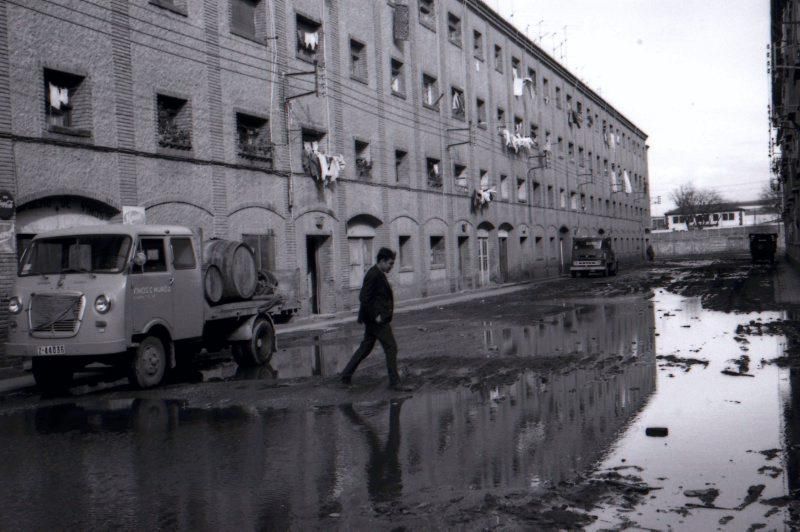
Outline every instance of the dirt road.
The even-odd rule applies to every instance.
[[[0,427],[5,443],[0,451],[0,483],[8,495],[0,509],[0,528],[301,528],[401,528],[598,529],[631,526],[656,529],[775,528],[798,526],[800,475],[800,326],[795,320],[800,304],[800,278],[783,263],[775,270],[736,259],[719,260],[662,262],[610,278],[568,279],[539,283],[502,295],[399,313],[394,323],[402,372],[414,391],[407,394],[387,390],[382,353],[376,351],[358,371],[351,387],[340,386],[336,377],[360,339],[361,328],[353,322],[279,336],[280,348],[269,367],[241,373],[225,353],[201,357],[167,387],[139,393],[109,377],[85,377],[67,397],[43,398],[27,387],[0,395]]]

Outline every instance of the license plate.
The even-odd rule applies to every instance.
[[[61,355],[65,354],[65,345],[45,345],[43,346],[37,346],[37,355]]]

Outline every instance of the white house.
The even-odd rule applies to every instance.
[[[700,218],[702,229],[713,229],[742,226],[748,226],[781,222],[781,213],[767,200],[754,200],[738,202],[728,202],[708,206],[701,214],[690,215],[679,209],[670,210],[664,214],[667,229],[671,231],[688,231],[688,222],[692,223],[692,229],[696,228],[693,223],[695,217]]]

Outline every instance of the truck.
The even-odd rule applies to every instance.
[[[229,346],[237,363],[242,366],[266,365],[277,348],[274,317],[295,311],[282,295],[272,290],[261,290],[252,248],[241,242],[214,239],[203,241],[202,236],[183,226],[109,224],[56,230],[36,235],[21,257],[14,291],[9,300],[9,333],[7,353],[30,357],[35,381],[42,391],[55,392],[68,388],[75,372],[90,364],[99,363],[126,369],[130,383],[139,388],[157,387],[179,360],[205,348],[213,352]]]
[[[616,275],[618,271],[619,265],[612,247],[610,238],[606,237],[573,237],[572,254],[572,258],[570,268],[570,274],[574,279],[578,274],[585,276],[591,273],[599,273],[603,275]]]
[[[752,263],[762,262],[773,264],[777,247],[777,243],[778,233],[749,233],[749,246]]]

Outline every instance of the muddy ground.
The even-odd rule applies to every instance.
[[[279,336],[280,350],[269,367],[244,372],[236,369],[227,353],[201,356],[160,389],[140,393],[109,377],[84,377],[67,397],[44,398],[28,387],[0,395],[0,422],[8,434],[0,460],[0,485],[21,495],[0,510],[0,526],[52,527],[70,502],[61,495],[51,512],[36,511],[30,502],[31,478],[42,480],[47,474],[9,466],[26,461],[20,448],[39,448],[72,489],[93,491],[93,479],[83,471],[103,468],[86,449],[106,449],[117,461],[136,460],[150,462],[147,474],[115,473],[109,484],[125,486],[106,514],[90,496],[79,505],[88,516],[68,523],[65,528],[93,526],[215,528],[236,523],[246,528],[489,529],[655,529],[705,527],[747,529],[800,527],[797,478],[800,447],[797,428],[775,449],[749,449],[748,461],[756,457],[765,483],[716,481],[698,467],[698,482],[672,487],[665,477],[649,478],[644,463],[609,459],[668,379],[675,382],[709,371],[738,384],[777,367],[796,385],[800,353],[800,296],[788,266],[753,266],[743,258],[723,257],[699,261],[663,261],[606,278],[562,279],[535,283],[512,293],[397,314],[394,324],[402,373],[410,393],[387,390],[381,352],[373,353],[347,388],[336,378],[359,339],[360,327],[354,323]],[[706,311],[748,318],[717,332],[738,345],[721,371],[701,344],[662,351],[667,339],[658,335],[697,335]],[[141,483],[160,494],[159,471],[219,488],[177,497],[167,505],[141,501]],[[229,478],[212,467],[183,462],[186,450],[174,442],[189,436],[204,447],[195,457],[231,471]],[[788,408],[775,423],[799,426],[800,390],[789,390]],[[699,304],[693,323],[664,327],[682,317],[672,298]],[[257,456],[257,464],[234,461],[254,445],[283,456]],[[756,353],[759,340],[780,337],[781,353]],[[669,427],[647,427],[647,442],[670,438]],[[52,456],[56,448],[81,457],[73,467]],[[277,478],[287,486],[258,498],[255,494]],[[131,513],[124,502],[147,506],[157,518]],[[154,431],[163,441],[151,450],[140,439]],[[177,492],[187,486],[174,478],[165,484]],[[618,389],[617,396],[604,400],[602,389]],[[668,489],[679,499],[658,499]],[[184,513],[201,513],[196,523]],[[744,399],[731,393],[730,405]],[[186,510],[200,503],[206,510]],[[224,520],[234,510],[238,518]]]

